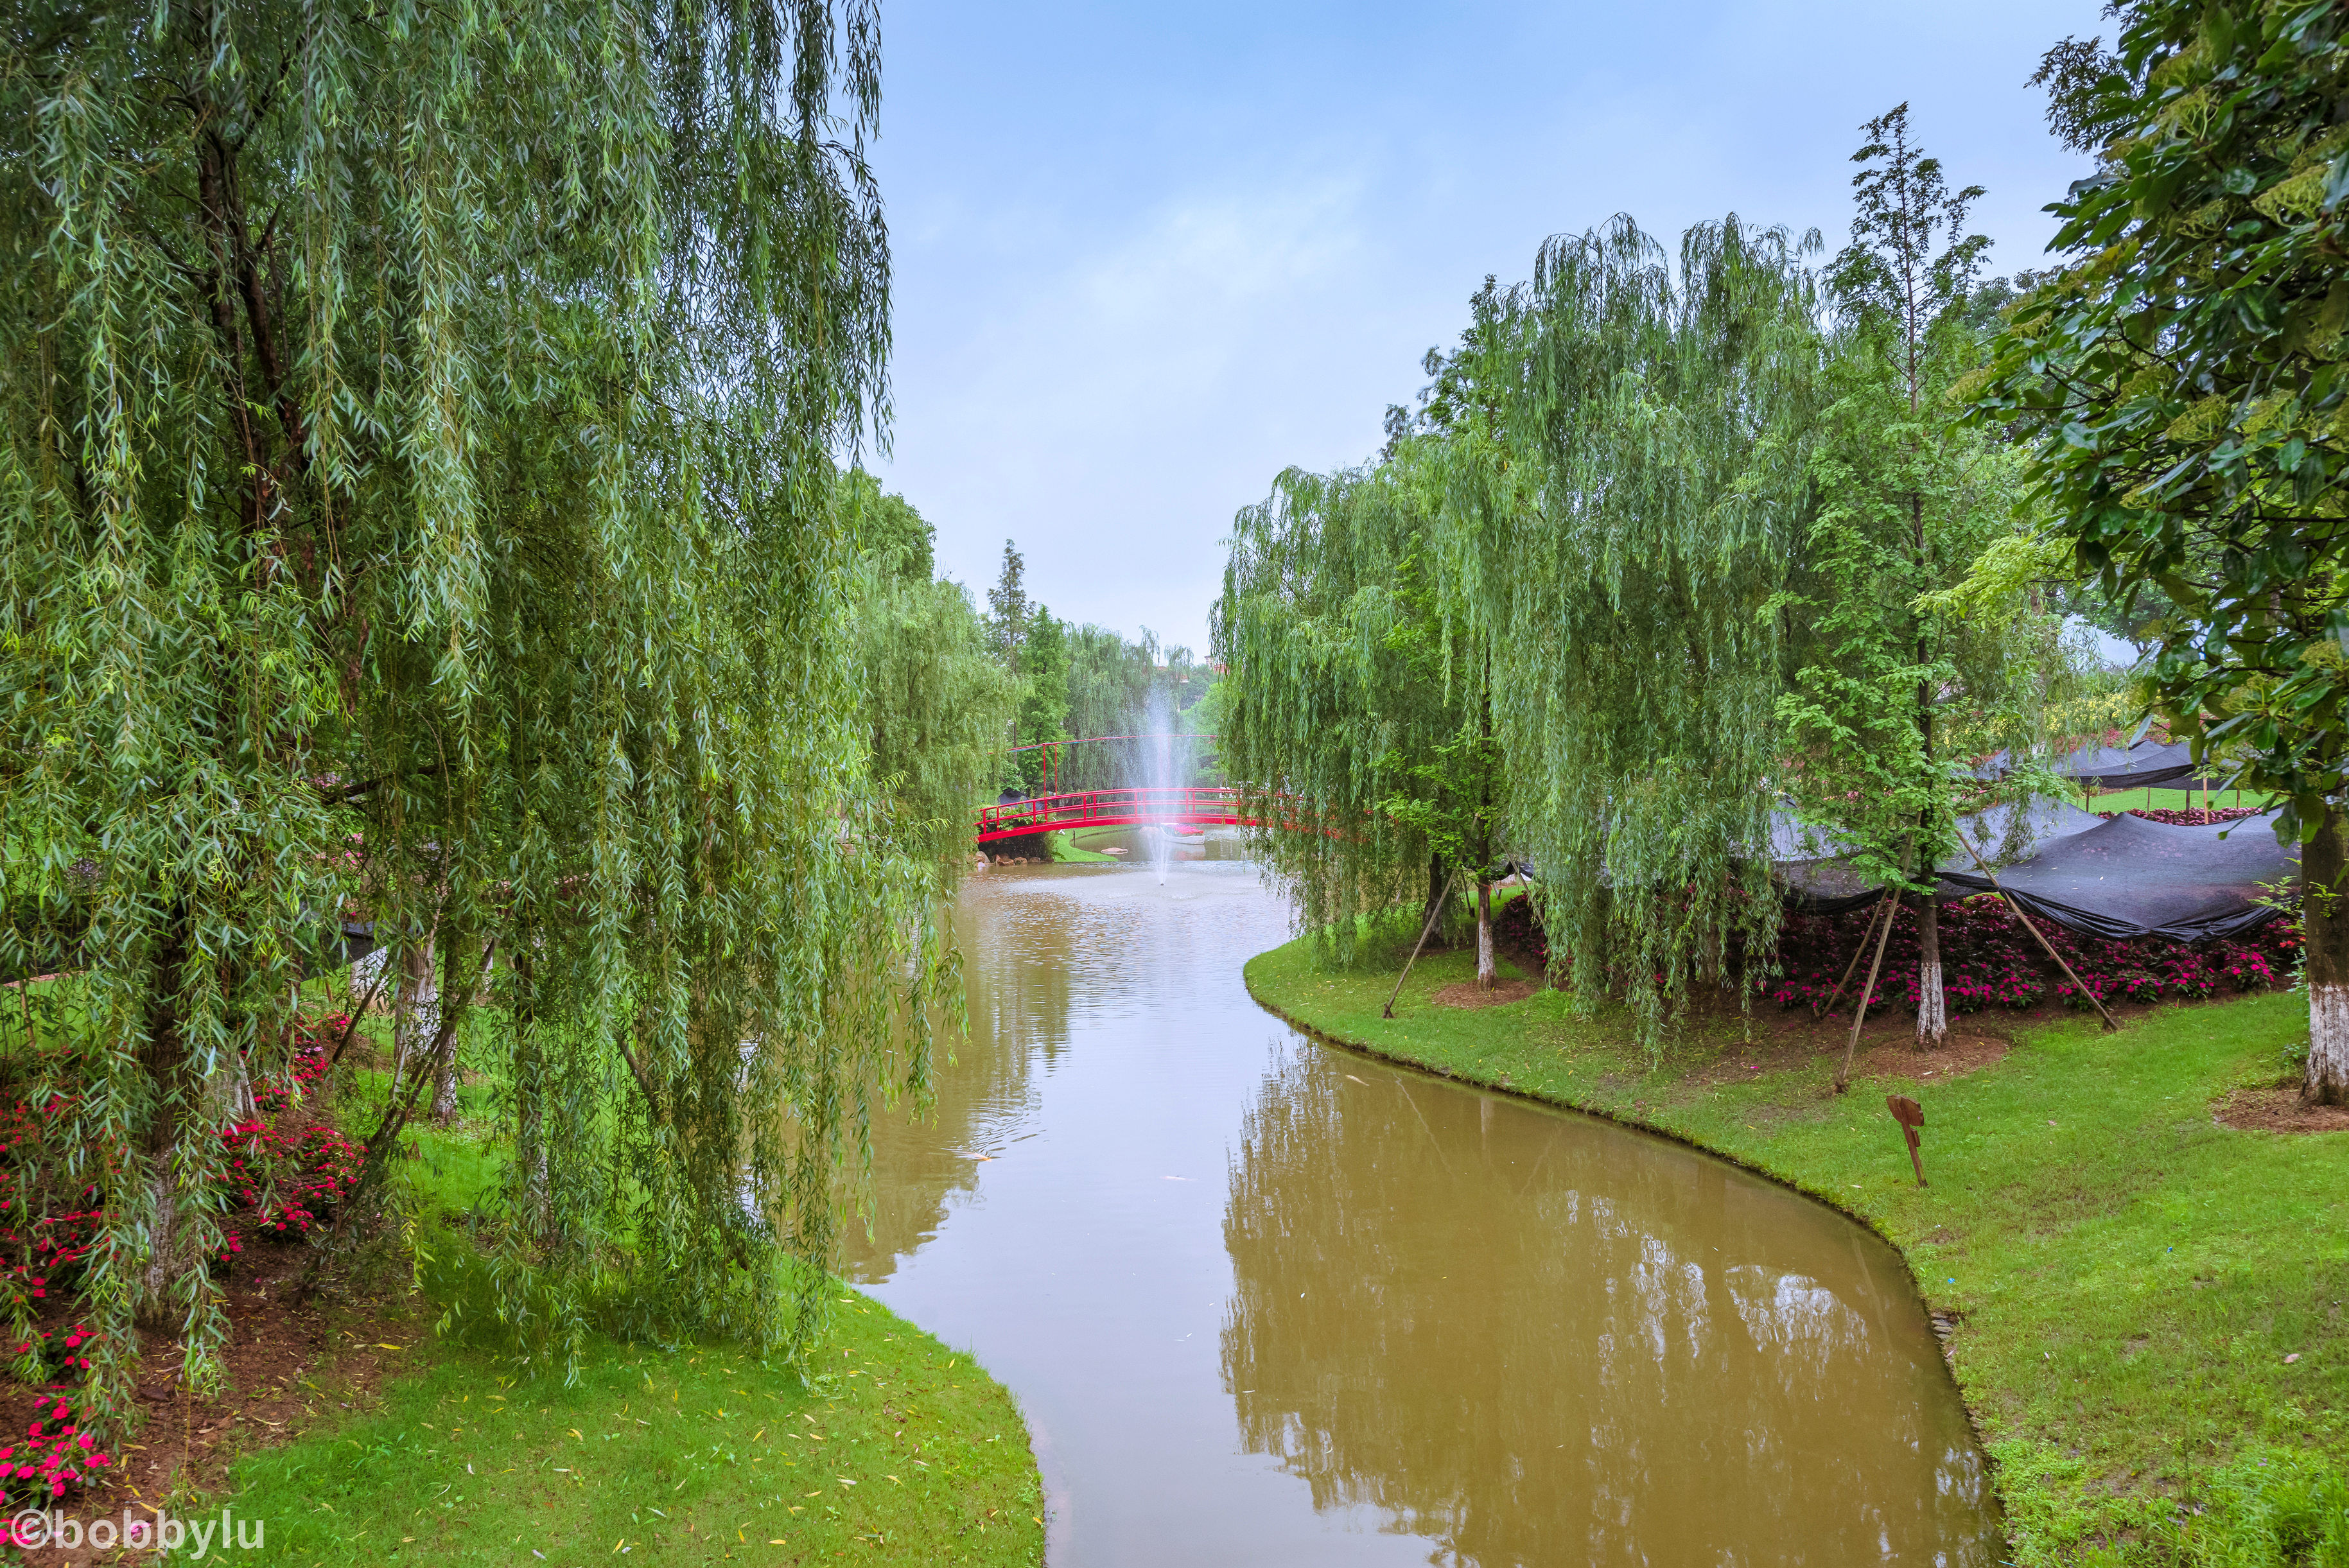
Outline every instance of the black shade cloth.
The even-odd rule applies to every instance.
[[[2057,775],[2090,787],[2107,789],[2150,787],[2186,779],[2195,771],[2189,744],[2182,741],[2163,745],[2142,741],[2128,748],[2090,748],[2068,756],[2055,766]]]
[[[2038,795],[2021,804],[2000,805],[1957,819],[1956,825],[1962,840],[1992,868],[2025,858],[2052,840],[2092,830],[2103,824],[2104,818],[2052,797]],[[1941,869],[1976,870],[1974,857],[1961,848],[1941,863]]]
[[[2298,882],[2300,846],[2279,846],[2270,820],[2261,817],[2201,826],[2174,826],[2123,813],[2085,831],[2063,836],[1998,875],[1995,884],[2026,912],[2079,933],[2118,941],[2155,935],[2190,945],[2239,935],[2262,925],[2281,913],[2258,903],[2267,885]],[[1992,891],[1992,881],[1978,872],[1943,870],[1941,881],[1970,891]]]
[[[1882,894],[1881,885],[1859,876],[1847,859],[1851,842],[1782,810],[1771,813],[1773,871],[1787,909],[1801,913],[1835,914],[1873,904]],[[2047,796],[2033,796],[2026,803],[1998,806],[1957,819],[1957,830],[1992,868],[2024,857],[2054,839],[2099,827],[2104,819]],[[1975,870],[1975,860],[1961,848],[1939,868]],[[1971,889],[1943,891],[1943,899],[1970,896]]]
[[[2059,777],[2092,789],[2115,789],[2164,786],[2182,787],[2195,770],[2189,743],[2182,741],[2161,744],[2147,739],[2127,748],[2085,748],[2052,763],[2050,769]],[[2011,753],[2002,750],[1971,773],[1985,779],[2003,777],[2011,768]]]

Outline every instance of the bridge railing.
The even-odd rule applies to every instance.
[[[1075,792],[1002,803],[981,810],[978,823],[979,841],[1041,831],[1076,828],[1159,824],[1238,825],[1253,821],[1241,814],[1241,791],[1223,786],[1187,786],[1184,787],[1103,789]]]

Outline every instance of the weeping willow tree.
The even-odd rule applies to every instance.
[[[106,1196],[105,1227],[80,1285],[98,1336],[90,1416],[128,1416],[140,1326],[177,1336],[191,1383],[216,1383],[225,1321],[205,1262],[222,1246],[220,1130],[283,1055],[295,979],[318,970],[337,916],[363,917],[393,941],[431,936],[446,1006],[425,1056],[445,1054],[471,1010],[494,1042],[508,1162],[497,1311],[542,1359],[602,1314],[792,1347],[814,1330],[836,1221],[830,1186],[877,1099],[926,1086],[925,993],[938,973],[934,864],[874,801],[842,617],[856,540],[833,505],[833,450],[882,413],[888,258],[864,148],[878,109],[874,12],[759,0],[571,0],[439,10],[401,4],[252,0],[119,13],[35,3],[1,32],[0,538],[7,579],[0,797],[12,844],[0,968],[70,974],[41,992],[52,1033],[73,1045],[67,1139]],[[397,1080],[368,1159],[370,1189],[429,1069]]]
[[[1426,543],[1429,522],[1417,490],[1389,464],[1319,476],[1293,469],[1278,479],[1269,499],[1237,516],[1220,598],[1213,614],[1216,656],[1229,666],[1221,700],[1221,765],[1248,792],[1255,854],[1290,891],[1299,925],[1345,962],[1357,940],[1357,915],[1427,894],[1430,919],[1455,867],[1485,880],[1497,835],[1496,780],[1476,766],[1485,705],[1473,668],[1455,667]]]
[[[1621,217],[1603,229],[1545,244],[1531,283],[1483,294],[1454,375],[1483,418],[1464,419],[1429,452],[1430,508],[1447,587],[1476,648],[1487,654],[1511,832],[1535,858],[1554,959],[1571,967],[1582,1006],[1619,986],[1651,1041],[1693,981],[1725,979],[1733,943],[1766,952],[1778,915],[1765,853],[1785,647],[1773,606],[1807,518],[1805,458],[1819,354],[1816,297],[1803,257],[1812,242],[1727,221],[1690,230],[1674,267],[1656,242]]]
[[[902,497],[883,494],[868,475],[851,474],[846,489],[857,511],[865,552],[853,583],[853,621],[858,635],[858,687],[874,785],[888,800],[895,840],[953,873],[973,852],[977,811],[993,801],[1004,738],[1021,694],[1020,684],[999,661],[967,588],[933,576],[933,530]]]

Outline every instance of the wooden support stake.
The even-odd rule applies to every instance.
[[[1442,893],[1423,931],[1422,934],[1382,1009],[1382,1018],[1393,1018],[1392,1007],[1404,981],[1448,903],[1450,892],[1458,874],[1456,868],[1447,878]]]
[[[2066,976],[2096,1008],[2103,1019],[2106,1031],[2116,1031],[2117,1025],[2101,1001],[2084,984],[2063,957],[2030,921],[1969,841],[1966,846],[1977,867],[1991,882],[2012,913],[2057,963]],[[1964,835],[1960,833],[1961,841],[1965,843]]]
[[[360,1019],[372,1002],[391,968],[391,954],[388,949],[378,949],[386,954],[385,963],[380,965],[376,978],[370,985],[364,1000],[348,1014],[345,1029],[329,1060],[329,1068],[336,1065],[354,1037]]]
[[[1820,1017],[1824,1011],[1830,1010],[1857,967],[1861,956],[1867,950],[1888,901],[1880,897],[1877,905],[1871,908],[1868,922],[1846,969],[1824,1006],[1815,1003],[1813,1008],[1815,1021]]]
[[[1882,957],[1900,897],[1895,891],[1889,902],[1890,907],[1878,935],[1875,954],[1869,967],[1867,981],[1858,995],[1855,1019],[1847,1047],[1846,1058],[1835,1082],[1835,1091],[1839,1094],[1847,1090],[1857,1043],[1874,986],[1879,973]]]

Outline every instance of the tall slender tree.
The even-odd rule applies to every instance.
[[[502,1319],[559,1361],[599,1310],[642,1326],[732,1334],[762,1347],[803,1346],[822,1310],[838,1177],[876,1099],[924,1088],[934,872],[889,846],[865,773],[842,608],[855,542],[833,506],[833,456],[882,409],[888,264],[878,196],[864,156],[880,101],[876,19],[869,5],[577,1],[439,10],[254,0],[125,13],[36,3],[0,30],[0,815],[39,862],[8,869],[0,967],[74,971],[57,1004],[83,1038],[69,1131],[108,1198],[84,1286],[98,1336],[93,1414],[127,1417],[141,1320],[171,1330],[193,1383],[218,1377],[221,1130],[249,1077],[280,1068],[293,979],[325,962],[335,917],[354,909],[388,932],[434,932],[440,1051],[491,975],[503,1135],[513,1151],[496,1272]],[[429,1072],[398,1080],[367,1157],[371,1186]]]
[[[1803,818],[1847,849],[1858,869],[1919,900],[1918,1044],[1930,1049],[1947,1037],[1933,869],[1959,851],[1953,827],[1963,763],[2004,746],[2022,748],[2058,634],[2058,617],[2018,603],[2000,621],[1951,619],[1927,596],[1952,587],[1994,541],[2013,535],[2023,490],[2018,456],[1965,423],[1946,398],[1951,384],[1985,358],[1970,301],[1988,241],[1965,228],[1979,186],[1950,191],[1940,165],[1912,141],[1905,103],[1865,125],[1851,243],[1835,259],[1826,278],[1837,319],[1823,337],[1818,418],[1808,441],[1815,500],[1779,603],[1792,674],[1777,706],[1788,754],[1781,782]]]

